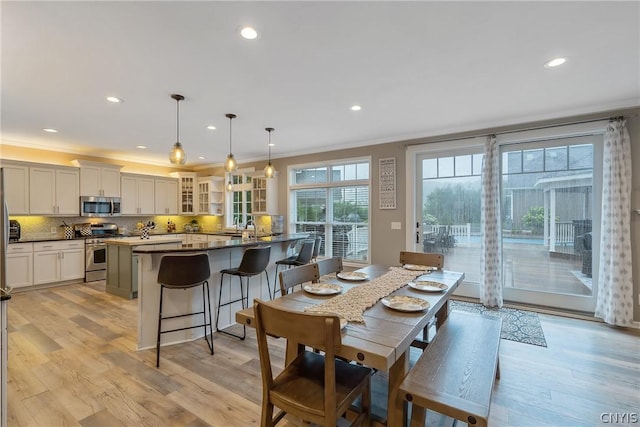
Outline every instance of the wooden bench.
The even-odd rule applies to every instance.
[[[487,426],[491,395],[495,378],[499,378],[499,365],[498,356],[502,319],[453,310],[444,324],[400,385],[398,398],[412,403],[411,427],[425,427],[426,408],[467,423],[471,426]]]

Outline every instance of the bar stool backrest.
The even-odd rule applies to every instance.
[[[306,264],[310,262],[312,258],[315,244],[314,240],[305,240],[302,244],[300,251],[296,260],[297,263],[302,264]]]
[[[316,237],[315,239],[313,251],[312,255],[312,259],[314,259],[314,260],[318,257],[320,249],[320,247],[322,242],[322,238],[320,237]]]
[[[238,268],[238,272],[249,275],[259,274],[265,271],[269,263],[271,246],[261,246],[257,247],[253,247],[247,248],[243,254],[243,257]]]
[[[168,288],[186,288],[199,285],[208,280],[210,276],[209,258],[207,254],[198,254],[194,255],[169,255],[162,257],[158,274],[158,282]]]

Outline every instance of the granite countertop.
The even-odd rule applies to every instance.
[[[186,244],[182,244],[180,248],[169,249],[155,248],[150,248],[143,246],[138,247],[133,250],[133,253],[143,254],[146,253],[165,253],[188,252],[194,252],[206,250],[213,250],[237,247],[250,246],[254,246],[264,244],[290,242],[308,238],[310,234],[302,233],[297,233],[293,234],[285,234],[276,236],[260,237],[251,240],[235,239],[228,240]],[[156,240],[145,240],[146,244],[160,243]],[[138,237],[137,241],[139,245],[140,240]]]

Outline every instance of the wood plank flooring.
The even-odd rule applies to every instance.
[[[89,427],[136,426],[244,426],[259,425],[261,394],[260,370],[255,336],[251,329],[245,342],[222,335],[214,335],[215,355],[210,355],[204,340],[161,348],[161,369],[155,369],[155,350],[136,351],[137,300],[126,300],[104,292],[104,281],[16,293],[9,303],[8,426],[84,426]],[[625,425],[630,423],[609,423],[613,414],[638,414],[640,410],[640,335],[638,330],[613,328],[600,323],[541,314],[540,318],[548,344],[546,348],[502,340],[500,352],[501,376],[494,389],[490,417],[491,426],[580,426]],[[436,426],[451,425],[450,421],[430,412],[427,420]],[[287,418],[282,426],[304,426],[299,420]],[[273,363],[282,367],[282,357]]]

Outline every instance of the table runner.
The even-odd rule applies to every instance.
[[[334,313],[340,317],[352,322],[364,323],[364,318],[363,314],[365,310],[373,306],[377,301],[403,286],[423,273],[414,271],[406,270],[401,267],[391,267],[387,273],[370,281],[354,287],[342,294],[336,296],[325,302],[306,308],[305,311],[311,312],[328,313]]]

